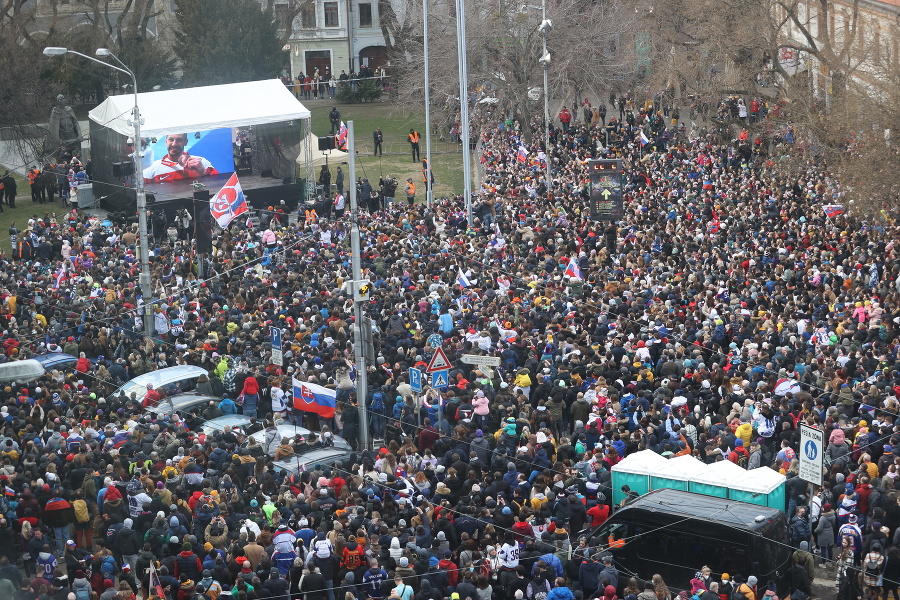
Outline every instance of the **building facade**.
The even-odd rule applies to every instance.
[[[363,65],[373,69],[389,67],[383,35],[380,24],[377,0],[310,0],[291,24],[291,33],[285,49],[290,52],[291,79],[302,73],[307,75],[319,69],[320,74],[334,74],[337,78],[343,70],[348,74],[358,72]]]

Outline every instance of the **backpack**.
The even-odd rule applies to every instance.
[[[375,392],[372,399],[371,410],[380,413],[384,410],[383,396],[381,392]]]
[[[543,580],[543,586],[541,586],[539,581],[533,581],[527,585],[527,593],[529,600],[546,600],[547,597],[550,591],[550,585],[547,580]]]
[[[79,499],[72,502],[72,506],[77,524],[86,523],[90,521],[90,516],[88,507],[86,501],[82,499]]]
[[[733,591],[731,596],[731,600],[749,600],[747,594],[740,589],[746,584],[742,584]]]
[[[91,587],[79,587],[74,590],[75,600],[91,600]]]
[[[749,459],[747,454],[743,453],[738,453],[737,465],[742,468],[746,470],[748,466]]]

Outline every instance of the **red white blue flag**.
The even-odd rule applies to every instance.
[[[844,209],[842,205],[838,204],[831,205],[824,205],[823,209],[827,218],[834,218],[840,215],[844,214]]]
[[[570,260],[564,273],[564,275],[574,279],[584,280],[582,274],[575,260]]]
[[[213,217],[221,227],[226,228],[234,218],[249,211],[246,199],[236,173],[233,173],[225,185],[212,199],[210,203],[210,211]]]
[[[528,152],[524,146],[519,146],[517,157],[518,162],[525,163],[528,158]]]
[[[342,151],[347,151],[347,143],[348,131],[345,123],[341,120],[339,131],[337,136],[335,140],[337,148]]]
[[[293,405],[295,409],[303,411],[315,413],[324,418],[333,418],[335,414],[336,400],[336,391],[312,383],[300,381],[292,377],[293,391]]]

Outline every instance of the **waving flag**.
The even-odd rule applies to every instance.
[[[246,200],[236,173],[233,173],[221,190],[214,196],[210,202],[210,211],[213,217],[221,227],[226,228],[234,218],[249,211]]]
[[[150,564],[149,585],[149,589],[160,598],[166,598],[165,592],[163,587],[161,584],[155,565],[155,561],[151,560]]]
[[[641,146],[643,146],[647,145],[650,141],[648,137],[645,134],[643,130],[641,130],[640,133],[640,142]]]
[[[300,381],[292,377],[293,391],[293,405],[295,409],[314,413],[325,418],[333,418],[335,414],[336,400],[336,391],[311,383]]]
[[[347,151],[347,141],[348,131],[345,123],[341,121],[339,130],[338,134],[335,139],[336,145],[339,150],[343,151]]]
[[[65,280],[67,276],[65,267],[62,265],[55,275],[54,284],[54,289],[58,289],[62,284]]]
[[[518,162],[525,163],[528,158],[528,152],[524,146],[519,146],[517,154],[517,158]]]
[[[459,268],[459,274],[457,284],[464,288],[466,287],[470,287],[472,284],[470,280],[462,270],[463,269]]]
[[[823,209],[827,218],[834,218],[845,213],[844,209],[842,205],[838,204],[834,204],[832,205],[824,205]]]
[[[564,275],[574,279],[583,280],[582,274],[575,260],[570,260],[564,273]]]

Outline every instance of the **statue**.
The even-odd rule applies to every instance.
[[[66,105],[66,97],[61,94],[56,97],[56,101],[50,115],[49,128],[52,146],[57,147],[64,147],[69,150],[80,149],[81,145],[81,137],[79,123],[71,106]]]

